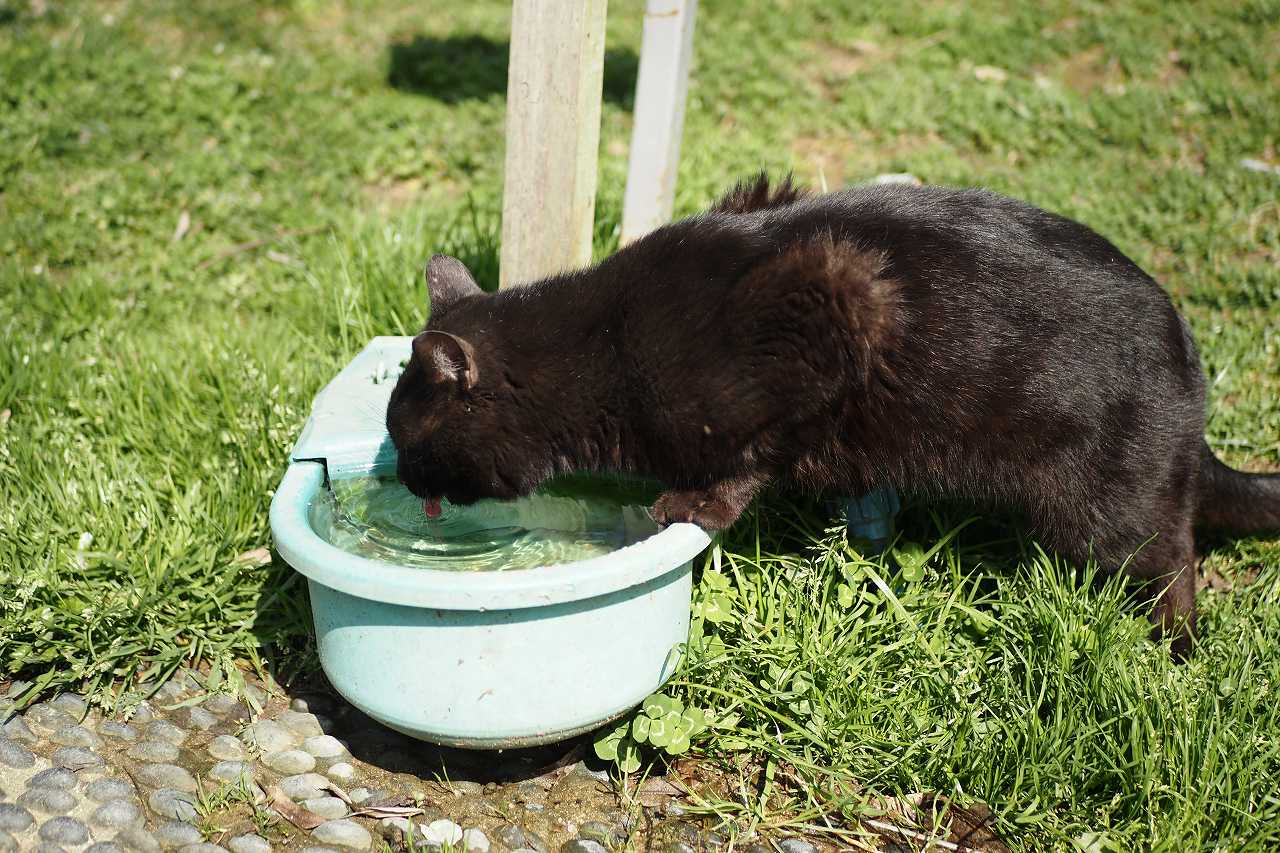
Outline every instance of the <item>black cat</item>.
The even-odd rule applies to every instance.
[[[1203,440],[1205,385],[1190,331],[1157,284],[1113,245],[1083,225],[986,191],[874,185],[816,197],[762,176],[739,185],[708,212],[661,228],[591,268],[493,294],[483,294],[460,261],[437,255],[426,268],[432,315],[391,398],[386,423],[399,454],[399,478],[434,511],[441,497],[457,503],[524,495],[552,475],[575,470],[628,471],[660,479],[669,489],[654,505],[656,519],[719,529],[731,524],[766,483],[852,495],[882,485],[1015,508],[1044,542],[1077,562],[1090,558],[1154,582],[1156,629],[1174,633],[1174,650],[1185,654],[1194,631],[1194,523],[1245,532],[1280,528],[1280,475],[1240,474],[1217,461]]]

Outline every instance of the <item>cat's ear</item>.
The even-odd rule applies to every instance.
[[[473,347],[463,339],[445,332],[435,331],[426,331],[413,338],[413,351],[423,368],[430,382],[445,385],[456,385],[464,390],[471,390],[479,380],[478,368]]]
[[[427,282],[431,311],[438,312],[462,297],[482,294],[481,289],[463,263],[457,259],[443,254],[435,254],[426,265],[425,276]]]

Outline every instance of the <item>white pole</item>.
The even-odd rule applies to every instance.
[[[687,92],[697,0],[647,0],[635,102],[634,120],[624,204],[621,240],[624,245],[668,221],[672,212]]]
[[[605,24],[607,0],[513,0],[507,97],[506,144],[500,282],[503,288],[588,264],[591,258],[602,89]]]

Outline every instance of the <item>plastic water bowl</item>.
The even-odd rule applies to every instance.
[[[590,731],[636,706],[671,677],[688,636],[692,561],[710,542],[706,533],[693,525],[673,525],[640,542],[603,556],[561,565],[497,572],[449,572],[397,566],[353,555],[328,544],[312,530],[310,508],[332,477],[394,469],[395,456],[382,424],[386,401],[412,340],[407,337],[376,337],[318,396],[271,505],[271,526],[277,549],[291,566],[307,578],[321,663],[330,682],[347,700],[376,720],[405,734],[441,744],[474,748],[507,748],[552,742]]]

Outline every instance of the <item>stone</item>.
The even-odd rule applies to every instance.
[[[670,841],[657,846],[651,846],[651,850],[655,853],[697,853],[694,847],[682,841]]]
[[[204,708],[196,706],[188,709],[185,715],[187,724],[193,728],[202,731],[206,731],[214,726],[218,724],[219,720],[212,712]]]
[[[16,799],[17,803],[35,812],[56,815],[64,814],[75,808],[77,800],[70,792],[57,788],[38,787],[29,789]]]
[[[155,719],[155,713],[153,708],[149,702],[143,701],[134,710],[131,722],[141,725],[149,722]]]
[[[560,849],[560,853],[607,853],[606,847],[597,841],[590,839],[583,839],[579,838],[568,841],[561,845]]]
[[[0,727],[7,738],[29,744],[33,744],[38,742],[39,738],[31,729],[23,718],[19,717],[14,717]]]
[[[546,787],[537,781],[529,780],[517,784],[516,789],[517,795],[521,798],[527,800],[535,800],[540,799],[546,794]]]
[[[229,853],[224,847],[208,842],[202,842],[194,844],[185,845],[179,849],[179,853]]]
[[[57,766],[75,770],[79,770],[98,765],[103,763],[103,759],[92,751],[78,747],[64,747],[56,749],[51,757],[52,762]]]
[[[136,775],[141,782],[151,788],[168,788],[190,793],[195,793],[197,789],[197,782],[190,772],[183,768],[172,764],[146,764],[138,767]]]
[[[301,738],[279,723],[272,720],[260,719],[245,729],[246,742],[255,745],[260,752],[267,754],[285,750],[300,742]]]
[[[271,853],[272,848],[269,842],[261,836],[256,834],[244,834],[230,839],[227,843],[228,848],[234,853]]]
[[[90,749],[96,749],[102,746],[102,739],[97,735],[83,726],[78,725],[60,729],[53,734],[50,739],[57,744],[65,746],[75,746]]]
[[[289,775],[306,773],[314,769],[316,765],[316,758],[309,753],[298,749],[291,749],[271,753],[265,756],[263,763],[270,768],[280,773]]]
[[[325,777],[316,773],[303,773],[282,778],[279,783],[280,790],[287,796],[295,801],[299,800],[316,798],[322,796],[329,783]]]
[[[815,845],[808,841],[800,838],[787,838],[778,842],[778,846],[782,853],[819,853],[818,849]]]
[[[254,684],[244,683],[242,686],[242,692],[245,698],[256,704],[259,708],[264,707],[267,701],[268,697],[266,692]]]
[[[469,853],[489,853],[491,846],[489,839],[482,830],[476,828],[472,828],[464,831],[462,835],[462,848]]]
[[[234,714],[244,710],[243,705],[233,696],[223,693],[215,693],[207,696],[201,704],[203,708],[215,714],[224,715]]]
[[[0,829],[0,850],[4,853],[17,853],[20,849],[17,840],[7,831]]]
[[[48,704],[69,714],[78,720],[83,718],[88,712],[88,705],[84,697],[73,693],[63,693],[51,700]]]
[[[65,848],[58,844],[51,842],[42,841],[27,849],[26,853],[66,853]]]
[[[247,762],[239,761],[219,761],[206,773],[209,777],[226,783],[237,783],[241,781],[252,782],[255,776],[253,765]]]
[[[176,678],[163,684],[155,691],[154,696],[164,702],[172,702],[180,699],[186,691]]]
[[[480,783],[468,780],[451,780],[445,783],[445,787],[457,797],[468,796],[477,796],[482,794],[486,787]]]
[[[244,747],[238,739],[229,735],[218,735],[211,740],[207,747],[207,751],[213,758],[221,760],[234,761],[242,760],[245,756]]]
[[[702,842],[701,833],[697,827],[689,823],[678,821],[670,821],[658,825],[651,833],[650,842],[660,844],[666,842],[683,843],[696,849],[700,847]]]
[[[135,789],[131,783],[117,778],[101,778],[89,783],[85,790],[86,795],[92,800],[99,803],[128,798],[133,796]]]
[[[397,844],[402,844],[404,839],[412,831],[412,823],[408,818],[400,817],[386,817],[379,822],[379,831],[381,835]]]
[[[158,815],[183,821],[190,821],[196,817],[195,798],[193,793],[166,788],[162,788],[152,792],[148,797],[147,803],[150,809]]]
[[[28,724],[38,730],[50,733],[66,727],[76,725],[78,721],[65,712],[47,703],[39,703],[30,707],[24,715],[24,718]]]
[[[112,841],[101,841],[95,843],[87,848],[85,853],[125,853],[125,849]]]
[[[140,827],[132,827],[117,833],[114,839],[115,843],[134,853],[157,853],[160,849],[160,843],[152,833]]]
[[[140,734],[131,724],[113,720],[103,720],[98,727],[98,733],[105,737],[130,742],[138,740]]]
[[[198,692],[204,690],[204,684],[196,672],[189,668],[184,667],[178,670],[175,674],[173,680],[182,686],[185,690],[189,691]]]
[[[204,840],[201,833],[196,827],[184,822],[171,820],[161,823],[156,829],[154,835],[161,846],[168,848],[179,848],[187,845],[200,843]]]
[[[365,787],[358,787],[348,792],[348,796],[354,805],[359,805],[371,799],[372,799],[372,791]],[[330,771],[334,770],[331,766]]]
[[[540,813],[545,811],[545,805],[540,803],[526,803],[525,806],[526,810],[532,813]]]
[[[13,700],[18,698],[24,692],[32,687],[32,682],[15,679],[11,681],[8,689],[5,694],[5,698]]]
[[[591,820],[581,824],[578,831],[579,838],[595,841],[606,847],[616,846],[621,841],[620,834],[611,826],[603,821]]]
[[[301,849],[301,853],[339,853],[335,848],[320,846],[308,846]]]
[[[344,762],[340,762],[332,765],[325,770],[325,775],[337,782],[348,783],[354,780],[356,775],[355,769],[350,763]]]
[[[57,844],[76,846],[86,843],[89,839],[89,832],[87,827],[80,821],[73,817],[65,816],[58,816],[47,821],[40,827],[39,836],[42,840]]]
[[[0,765],[18,769],[23,769],[31,767],[35,764],[35,754],[25,746],[12,737],[0,737]]]
[[[301,748],[317,758],[333,758],[346,754],[347,748],[336,738],[329,735],[320,735],[306,738],[303,743]]]
[[[448,819],[439,819],[428,824],[419,826],[420,836],[423,843],[430,847],[454,846],[460,843],[464,834],[461,826]]]
[[[368,830],[352,820],[342,819],[328,821],[318,826],[312,830],[313,837],[324,843],[360,850],[368,849],[372,843],[372,837]]]
[[[141,819],[142,815],[141,809],[131,800],[123,799],[116,799],[108,802],[98,807],[90,816],[90,823],[96,826],[103,826],[115,828],[122,828],[134,825]]]
[[[0,802],[0,830],[12,833],[19,833],[31,826],[34,821],[32,814],[25,808],[13,803]]]
[[[546,853],[547,849],[546,842],[538,835],[513,824],[508,823],[500,826],[495,832],[495,836],[500,843],[513,850],[524,848],[535,850],[539,853]]]
[[[155,763],[170,763],[179,759],[179,748],[169,741],[155,740],[144,740],[133,744],[125,753],[130,757],[140,761]]]
[[[181,728],[165,720],[154,720],[146,725],[145,731],[147,736],[154,739],[165,741],[177,746],[182,744],[187,735]]]
[[[338,705],[332,697],[321,694],[309,694],[296,697],[290,701],[290,709],[297,712],[318,714],[325,713],[331,713],[337,709]]]
[[[340,798],[332,796],[324,796],[316,798],[310,798],[303,801],[302,806],[306,809],[323,818],[330,820],[346,817],[349,813],[347,806]]]
[[[41,787],[58,788],[66,790],[73,789],[76,784],[76,777],[74,773],[62,767],[54,767],[38,772],[28,780],[28,787]]]
[[[325,734],[318,718],[312,713],[287,710],[280,713],[277,718],[277,722],[284,726],[298,736],[303,737],[319,736]]]

